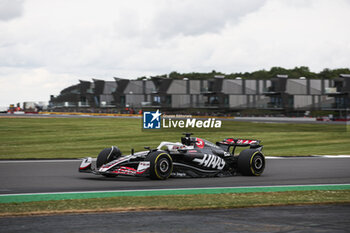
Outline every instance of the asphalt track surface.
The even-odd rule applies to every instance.
[[[79,214],[44,216],[12,217],[0,218],[0,232],[157,232],[287,232],[349,232],[350,226],[349,218],[350,214],[350,205],[344,204],[342,205],[315,205],[243,208],[218,210],[178,211],[157,211],[91,214]],[[253,186],[319,184],[350,184],[350,158],[307,157],[295,158],[268,159],[266,169],[263,175],[259,177],[249,177],[239,176],[219,178],[175,178],[162,181],[156,181],[145,178],[126,177],[106,178],[90,174],[78,173],[79,160],[53,161],[0,161],[0,194],[81,191],[112,190],[129,190],[152,189],[181,188]]]
[[[229,177],[205,178],[173,178],[163,181],[151,180],[147,178],[129,177],[121,176],[113,178],[108,178],[91,174],[79,173],[78,169],[80,162],[79,160],[56,160],[52,161],[48,160],[30,161],[0,161],[0,194],[40,193],[61,192],[97,191],[116,190],[172,189],[181,188],[231,187],[258,186],[291,185],[330,184],[350,184],[350,157],[343,158],[339,157],[334,158],[312,157],[293,157],[291,158],[267,159],[265,171],[262,176],[258,177],[237,176]]]
[[[204,233],[211,232],[306,232],[330,232],[334,233],[345,232],[349,232],[350,224],[348,220],[350,212],[350,205],[317,205],[313,206],[290,206],[274,207],[242,208],[223,210],[176,211],[161,211],[91,214],[67,215],[8,218],[0,218],[0,232],[50,232],[54,233],[59,232],[179,232],[183,233],[190,232],[200,232]]]

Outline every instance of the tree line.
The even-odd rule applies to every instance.
[[[302,66],[291,69],[287,69],[280,67],[273,67],[269,70],[265,70],[265,69],[252,72],[242,72],[227,74],[213,70],[212,72],[206,73],[200,73],[196,72],[188,73],[179,73],[175,71],[168,74],[159,75],[148,78],[144,76],[137,79],[142,80],[156,78],[182,79],[186,78],[190,80],[211,79],[216,76],[223,76],[228,79],[234,79],[238,78],[247,79],[270,79],[279,75],[288,75],[288,78],[297,78],[304,77],[308,79],[330,79],[339,77],[340,74],[350,74],[350,69],[348,68],[328,69],[327,67],[318,73],[310,71],[309,67],[305,66]]]

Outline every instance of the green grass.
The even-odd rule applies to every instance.
[[[130,152],[131,148],[135,148],[135,151],[142,150],[144,146],[156,147],[160,141],[180,141],[181,133],[186,130],[181,129],[170,131],[161,130],[141,131],[141,119],[132,119],[112,118],[108,119],[94,118],[0,118],[0,159],[56,158],[79,158],[87,156],[95,157],[103,148],[116,145],[126,154]],[[262,139],[265,155],[274,156],[299,156],[319,154],[350,154],[350,148],[347,144],[350,140],[350,135],[346,130],[345,126],[305,124],[283,124],[279,123],[273,124],[225,121],[222,129],[206,130],[193,130],[196,136],[204,138],[214,142],[229,137]]]
[[[19,215],[46,214],[90,212],[124,211],[141,210],[184,210],[207,209],[232,208],[281,205],[313,204],[346,203],[350,203],[350,190],[338,190],[336,191],[305,191],[283,192],[250,193],[238,194],[212,194],[190,195],[159,196],[143,197],[124,197],[102,198],[91,199],[69,200],[16,203],[0,204],[0,216]]]
[[[157,147],[160,141],[179,141],[183,130],[167,131],[163,130],[141,131],[141,119],[130,119],[112,118],[108,119],[94,118],[0,118],[0,159],[58,158],[79,158],[87,156],[95,157],[103,148],[117,144],[126,155],[134,147],[136,151],[143,150],[144,146]],[[70,200],[32,202],[0,204],[0,216],[15,215],[64,213],[75,212],[95,212],[133,210],[159,210],[163,209],[176,210],[219,208],[227,208],[280,205],[326,203],[350,203],[350,190],[338,190],[336,191],[309,191],[254,193],[234,194],[211,194],[141,197],[122,197]],[[350,148],[347,144],[350,140],[350,135],[344,126],[305,124],[272,124],[224,121],[222,130],[193,130],[196,136],[208,139],[213,142],[229,137],[246,138],[252,138],[262,140],[265,155],[272,156],[299,156],[319,154],[350,154]]]

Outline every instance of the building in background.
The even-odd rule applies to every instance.
[[[51,111],[107,112],[120,112],[132,109],[136,112],[142,108],[157,108],[169,111],[198,111],[237,112],[244,110],[261,110],[279,113],[320,110],[337,111],[345,111],[350,108],[350,75],[342,75],[334,79],[307,79],[303,77],[296,79],[291,79],[286,75],[278,75],[270,80],[262,79],[227,79],[223,76],[216,75],[211,79],[199,80],[160,78],[153,78],[146,80],[132,80],[116,78],[114,82],[95,79],[91,81],[82,81],[78,84],[66,88],[57,96],[51,96],[49,107]]]

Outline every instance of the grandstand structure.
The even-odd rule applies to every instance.
[[[147,80],[133,80],[117,78],[113,81],[107,81],[96,79],[85,81],[80,80],[78,84],[68,87],[61,91],[59,95],[50,97],[49,108],[53,111],[99,111],[106,112],[129,108],[135,109],[148,108],[157,108],[169,110],[206,109],[225,111],[239,111],[245,109],[259,109],[277,111],[340,110],[346,110],[350,108],[350,75],[343,74],[333,79],[307,79],[303,77],[296,79],[291,79],[284,75],[279,75],[271,79],[227,79],[222,76],[215,76],[211,79],[205,80],[199,80],[159,78],[151,78]]]

